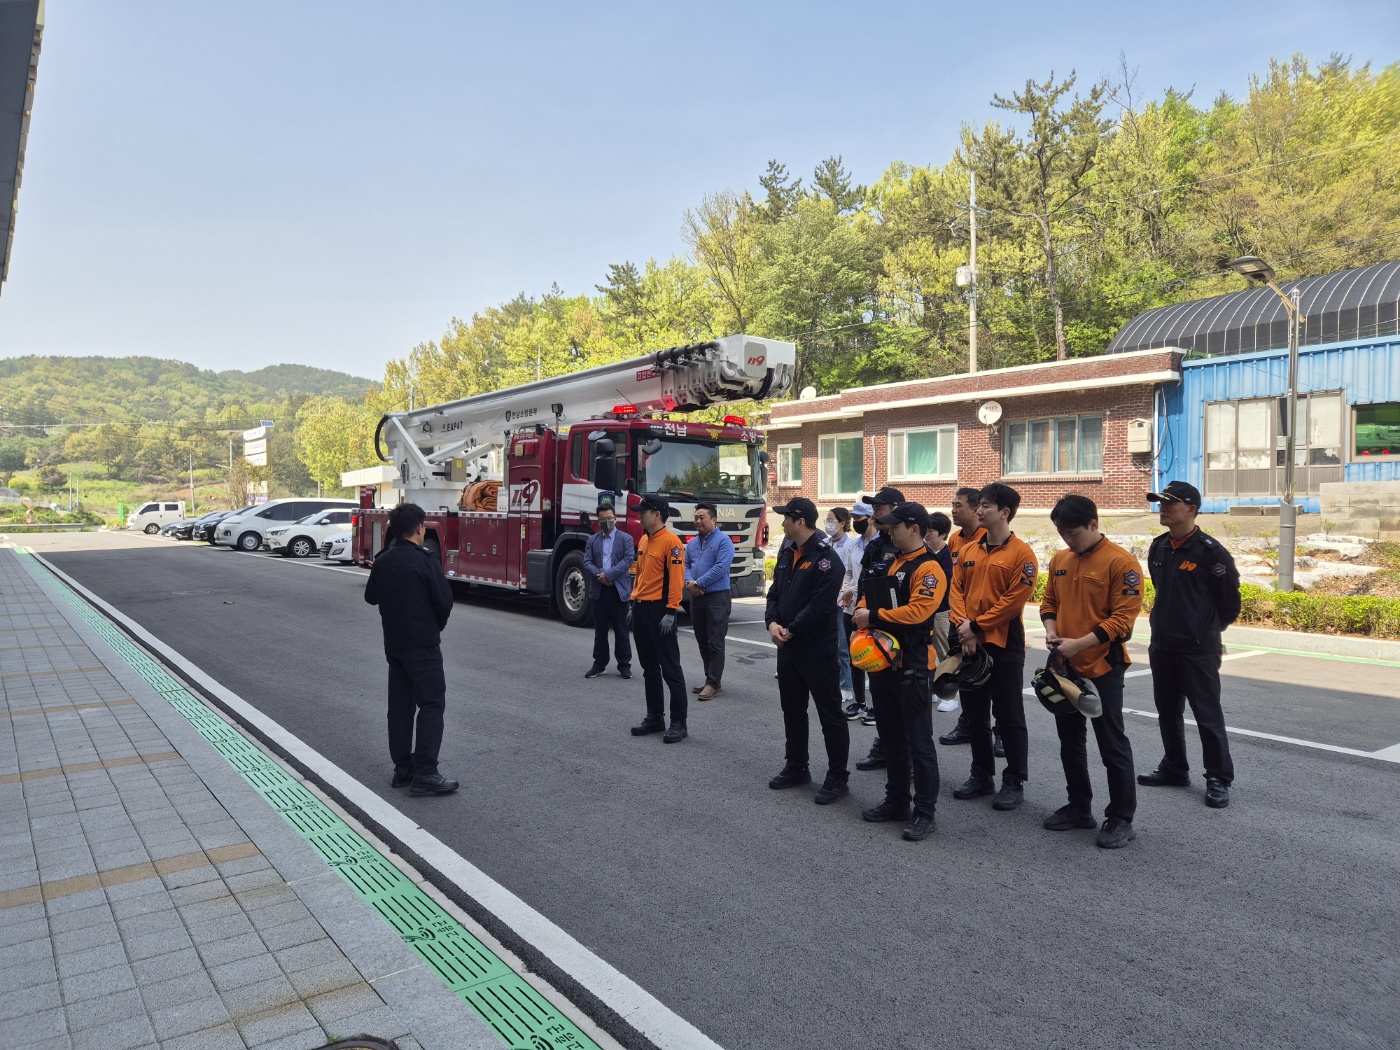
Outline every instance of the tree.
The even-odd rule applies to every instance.
[[[686,212],[683,227],[683,234],[710,286],[716,302],[715,312],[721,328],[733,332],[747,332],[754,307],[753,269],[755,260],[756,236],[755,209],[748,194],[738,195],[728,191],[706,196],[699,207]]]
[[[830,200],[833,204],[838,214],[852,214],[862,205],[865,195],[865,187],[853,185],[849,175],[845,170],[842,163],[842,156],[827,157],[818,165],[813,176],[814,195]]]
[[[297,412],[294,446],[297,455],[313,479],[330,488],[341,488],[341,473],[372,465],[378,460],[373,451],[373,432],[378,419],[365,404],[353,405],[339,397],[317,397],[308,399]]]
[[[790,214],[803,195],[801,179],[790,176],[785,165],[775,160],[768,160],[766,173],[758,180],[765,194],[763,203],[755,209],[756,218],[768,223],[777,223]]]
[[[1109,125],[1101,117],[1107,84],[1094,84],[1085,98],[1075,94],[1066,106],[1063,102],[1077,81],[1074,70],[1066,80],[1056,84],[1053,72],[1044,84],[1028,79],[1023,90],[1008,99],[994,94],[993,107],[1021,114],[1031,121],[1024,137],[1016,137],[1018,197],[1030,204],[1029,212],[1004,209],[1011,213],[1032,218],[1039,227],[1043,243],[1046,289],[1054,311],[1056,358],[1062,360],[1067,357],[1064,320],[1059,284],[1057,230],[1084,192]]]

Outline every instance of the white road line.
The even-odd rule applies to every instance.
[[[713,1040],[544,916],[293,734],[40,555],[34,554],[47,568],[155,652],[276,743],[466,893],[657,1046],[682,1050],[722,1050]]]
[[[1226,731],[1232,734],[1279,742],[1329,752],[1374,759],[1400,764],[1400,745],[1372,752],[1247,729],[1226,726]],[[1160,717],[1157,712],[1125,708],[1124,714],[1156,719]],[[1189,725],[1199,725],[1194,719],[1184,718],[1184,722]]]

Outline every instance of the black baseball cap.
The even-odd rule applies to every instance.
[[[1146,501],[1159,503],[1168,502],[1181,502],[1199,509],[1202,501],[1199,489],[1184,481],[1173,480],[1163,487],[1160,493],[1147,493]]]
[[[804,497],[796,497],[791,499],[784,505],[773,508],[774,512],[786,516],[803,519],[809,527],[814,527],[818,517],[818,512],[814,502]]]
[[[898,523],[915,524],[926,532],[931,526],[928,512],[922,505],[912,502],[905,502],[900,504],[890,513],[875,519],[877,524],[889,526]]]
[[[863,497],[863,501],[872,504],[880,504],[892,507],[898,507],[906,502],[904,495],[899,489],[887,485],[873,495],[867,497]]]
[[[654,494],[647,494],[640,498],[638,505],[640,510],[653,510],[659,512],[664,519],[669,517],[670,509],[668,501],[664,497]]]

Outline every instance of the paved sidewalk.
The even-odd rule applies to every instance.
[[[396,1042],[401,1050],[501,1046],[496,1037],[192,727],[72,610],[39,585],[42,568],[0,548],[0,994],[0,1045],[40,1048],[244,1048],[306,1050],[361,1033]]]

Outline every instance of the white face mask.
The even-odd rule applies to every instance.
[[[826,534],[830,536],[836,534],[838,530],[838,523],[832,520],[828,520],[824,522],[824,527]]]

